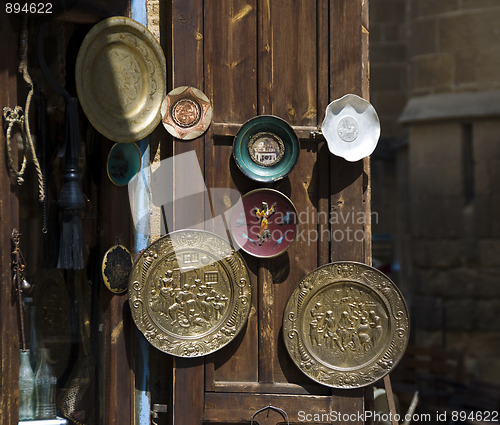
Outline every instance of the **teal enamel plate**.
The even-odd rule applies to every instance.
[[[141,160],[141,155],[138,146],[134,143],[116,143],[111,149],[108,156],[107,165],[107,174],[112,183],[118,186],[124,186],[128,184],[132,178],[136,175],[140,168]]]
[[[290,125],[284,120],[278,117],[270,115],[260,115],[249,120],[241,127],[235,137],[233,145],[233,155],[238,168],[248,177],[259,182],[268,182],[280,180],[290,173],[297,161],[300,149],[298,138]]]

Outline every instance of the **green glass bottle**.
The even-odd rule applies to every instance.
[[[55,396],[57,379],[54,375],[52,368],[48,362],[49,354],[48,349],[44,348],[40,348],[40,358],[35,377],[36,409],[36,419],[49,419],[56,418]]]
[[[34,419],[34,392],[35,376],[32,369],[30,361],[30,349],[20,350],[19,379],[19,420],[30,420]]]

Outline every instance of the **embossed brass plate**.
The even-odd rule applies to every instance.
[[[145,250],[135,264],[130,277],[128,291],[133,320],[139,329],[151,344],[165,353],[180,357],[197,357],[211,353],[223,347],[233,340],[246,323],[251,303],[251,287],[246,266],[241,256],[223,239],[212,233],[194,230],[180,230],[163,237],[156,241]]]
[[[323,266],[313,271],[304,277],[289,299],[285,309],[283,323],[283,334],[286,347],[292,359],[303,373],[318,383],[335,388],[356,388],[371,384],[383,377],[392,370],[401,358],[407,346],[409,335],[409,322],[407,308],[401,293],[393,282],[381,272],[364,264],[352,262],[339,262]]]
[[[97,131],[114,142],[134,142],[142,139],[152,132],[161,120],[160,110],[166,88],[166,61],[160,45],[146,27],[132,19],[125,17],[112,17],[99,22],[89,31],[81,45],[76,62],[76,85],[79,101],[87,117]]]

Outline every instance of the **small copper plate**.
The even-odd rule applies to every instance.
[[[318,383],[335,388],[357,388],[371,384],[382,378],[392,370],[404,354],[409,339],[409,322],[407,308],[402,295],[394,283],[386,276],[376,269],[360,263],[350,262],[339,262],[323,266],[313,271],[304,277],[289,299],[285,309],[283,323],[283,333],[286,347],[292,359],[303,373]]]
[[[173,136],[179,139],[186,140],[192,140],[202,135],[208,128],[211,122],[212,116],[212,107],[208,98],[203,92],[196,88],[187,86],[181,86],[170,91],[163,101],[161,106],[162,122],[166,130]]]
[[[222,238],[212,233],[194,230],[181,230],[160,238],[147,248],[136,262],[130,277],[128,291],[133,320],[139,329],[151,344],[165,353],[180,357],[198,357],[214,352],[232,341],[246,323],[251,303],[251,286],[246,266],[241,256]]]

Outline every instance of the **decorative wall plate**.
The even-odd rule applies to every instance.
[[[128,184],[132,178],[136,175],[140,168],[141,162],[141,154],[138,146],[134,143],[129,143],[125,144],[121,143],[117,143],[111,148],[108,156],[106,169],[109,178],[111,182],[118,186],[124,186]]]
[[[192,140],[202,135],[208,128],[211,122],[212,116],[212,107],[208,98],[203,92],[196,88],[187,86],[181,86],[170,91],[163,101],[161,108],[162,123],[168,132],[175,137],[184,140]]]
[[[402,295],[394,283],[380,271],[364,264],[353,262],[338,262],[323,266],[313,271],[304,277],[289,299],[284,312],[283,325],[283,335],[286,347],[291,358],[303,373],[313,380],[324,385],[337,388],[357,388],[371,384],[388,374],[396,365],[403,355],[409,339],[409,319],[406,305]]]
[[[281,118],[270,115],[260,115],[249,120],[240,128],[234,140],[233,147],[233,154],[236,164],[244,174],[254,180],[263,182],[276,181],[286,176],[294,167],[298,157],[300,149],[298,138],[289,124]]]
[[[79,50],[76,62],[76,89],[81,106],[94,128],[109,139],[118,142],[134,142],[140,140],[150,134],[161,120],[160,110],[166,87],[166,61],[161,47],[147,28],[132,19],[125,17],[111,17],[100,22],[93,27],[86,36]]]
[[[162,237],[149,246],[135,263],[129,281],[128,293],[133,320],[139,329],[153,346],[166,353],[181,357],[197,357],[211,353],[223,347],[235,338],[246,323],[251,303],[251,287],[247,268],[241,256],[223,239],[212,233],[194,230],[181,230]]]
[[[107,288],[112,292],[118,294],[126,292],[128,287],[128,281],[133,265],[133,259],[131,254],[125,246],[121,245],[115,245],[108,250],[105,254],[102,261],[102,274],[103,280]]]
[[[358,96],[353,94],[348,94],[332,102],[327,106],[325,117],[321,127],[323,135],[327,141],[330,152],[347,160],[353,162],[361,159],[372,154],[378,142],[380,135],[380,123],[376,111],[370,103]]]
[[[255,257],[266,258],[278,256],[287,250],[296,237],[298,227],[297,212],[291,200],[281,192],[273,189],[257,189],[244,195],[240,204],[235,207],[231,216],[230,229],[233,240],[242,250]]]

